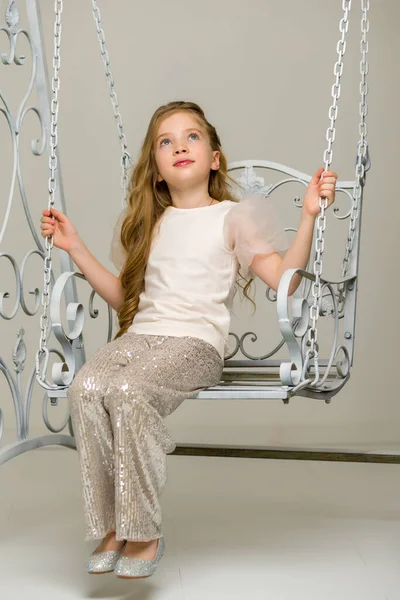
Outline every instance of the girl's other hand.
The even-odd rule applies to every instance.
[[[42,211],[41,224],[41,235],[45,238],[50,235],[53,235],[53,241],[55,246],[68,252],[68,253],[80,244],[81,240],[75,228],[72,223],[65,214],[53,208],[51,210],[45,209]]]
[[[324,173],[324,168],[320,168],[313,176],[308,186],[304,197],[303,210],[306,215],[315,217],[319,214],[320,210],[318,199],[320,197],[327,198],[328,202],[327,208],[333,204],[335,200],[335,188],[338,177],[337,173],[328,171]],[[321,178],[322,172],[324,175],[322,179]]]

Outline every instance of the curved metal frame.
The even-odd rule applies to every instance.
[[[244,347],[247,340],[257,341],[257,333],[249,331],[242,335],[230,332],[236,346],[227,358],[223,384],[198,394],[198,398],[210,399],[255,398],[281,398],[286,404],[294,394],[323,399],[327,402],[341,389],[348,379],[353,356],[359,244],[362,198],[361,188],[360,213],[356,222],[354,245],[356,251],[350,253],[348,271],[354,275],[335,282],[321,279],[323,290],[320,315],[333,319],[334,331],[329,359],[319,362],[323,372],[319,387],[314,389],[305,358],[306,335],[309,330],[310,285],[315,279],[315,275],[305,270],[300,272],[303,276],[302,295],[288,296],[290,281],[298,270],[290,270],[283,275],[277,295],[266,289],[267,301],[276,302],[282,338],[273,348],[265,351],[262,356],[254,356]],[[36,0],[25,0],[30,28],[29,32],[19,28],[19,14],[16,0],[8,0],[6,10],[6,26],[1,28],[9,43],[9,52],[0,54],[3,64],[23,67],[26,58],[17,53],[18,36],[24,36],[28,42],[32,57],[32,70],[28,88],[14,117],[4,92],[0,89],[1,112],[8,124],[12,141],[13,165],[10,192],[0,236],[0,243],[6,229],[17,184],[19,189],[26,217],[36,248],[27,252],[19,269],[17,262],[7,252],[0,255],[12,264],[16,281],[16,301],[12,310],[7,312],[4,300],[10,297],[9,292],[0,293],[0,316],[7,320],[16,317],[20,304],[26,315],[35,316],[39,308],[39,288],[29,291],[34,297],[34,308],[28,308],[24,294],[23,282],[27,261],[35,254],[45,258],[45,250],[35,229],[27,201],[19,159],[19,135],[27,113],[32,112],[38,119],[41,135],[31,143],[32,154],[41,156],[47,146],[51,131],[49,86],[44,56],[39,7]],[[50,354],[56,355],[60,360],[52,369],[53,380],[58,387],[68,386],[77,370],[85,361],[83,342],[83,307],[77,298],[75,279],[84,279],[82,273],[73,273],[71,261],[66,253],[58,251],[61,275],[54,283],[50,309],[52,327],[45,341],[53,332],[61,348],[49,349],[43,361],[48,363]],[[28,352],[23,338],[24,330],[19,328],[13,354],[15,377],[4,360],[0,357],[0,370],[6,378],[14,404],[16,418],[17,442],[0,450],[0,464],[24,452],[44,445],[57,444],[72,448],[76,447],[68,414],[61,426],[56,428],[51,425],[47,411],[48,403],[56,405],[59,397],[65,398],[65,390],[50,390],[43,398],[43,417],[46,427],[54,434],[29,440],[29,416],[35,369],[31,373],[25,395],[22,390],[21,378]],[[261,160],[235,161],[229,165],[230,174],[239,174],[237,180],[242,189],[270,196],[281,187],[294,184],[304,186],[310,181],[310,176],[280,164]],[[66,212],[59,161],[56,172],[55,206]],[[338,182],[337,191],[351,202],[355,181]],[[274,184],[266,182],[258,173],[263,169],[284,174],[284,178]],[[282,362],[273,358],[285,343],[289,351],[289,361]],[[35,84],[38,90],[39,107],[26,106]],[[125,177],[129,159],[124,136],[121,142],[125,153],[121,162]],[[66,319],[69,325],[68,332],[62,325],[61,303],[63,298],[66,303]],[[336,207],[333,213],[338,220],[345,221],[351,217],[351,208],[342,215]],[[98,317],[98,310],[93,308],[94,294],[92,290],[89,302],[90,318]],[[112,331],[111,309],[107,306],[108,314],[107,342],[111,339]],[[0,440],[3,436],[4,416],[0,407]],[[68,425],[71,436],[59,434]],[[339,325],[344,322],[343,336],[340,340]],[[300,209],[300,200],[297,196],[292,201]],[[102,50],[102,56],[107,70],[107,56]],[[240,351],[246,359],[234,359]],[[97,20],[99,37],[101,42],[102,31]]]

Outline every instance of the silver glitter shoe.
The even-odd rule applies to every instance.
[[[159,539],[156,555],[153,560],[138,559],[136,558],[125,556],[121,556],[118,561],[114,572],[116,576],[120,578],[137,579],[149,577],[154,573],[165,551],[165,543],[162,535]]]
[[[87,571],[91,574],[101,574],[113,572],[119,558],[125,547],[126,543],[125,543],[121,550],[113,551],[93,552],[87,561],[86,564]]]

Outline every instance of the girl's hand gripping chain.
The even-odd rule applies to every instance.
[[[42,211],[41,223],[42,237],[53,235],[53,241],[55,246],[68,252],[68,253],[81,243],[80,237],[72,223],[65,214],[53,208],[50,211],[46,209]]]
[[[313,176],[308,186],[304,197],[303,206],[303,213],[308,216],[315,217],[319,214],[320,210],[318,199],[320,197],[327,198],[328,202],[327,208],[333,204],[335,197],[335,188],[338,175],[337,173],[328,171],[324,172],[324,168],[320,168]]]

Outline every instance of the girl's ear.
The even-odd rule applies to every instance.
[[[216,170],[218,170],[220,166],[219,157],[220,159],[220,152],[218,151],[214,151],[213,154],[213,160],[211,165],[211,169]]]
[[[157,182],[159,182],[163,181],[163,179],[161,175],[159,173],[157,176]]]

